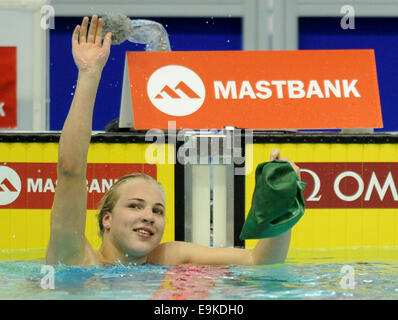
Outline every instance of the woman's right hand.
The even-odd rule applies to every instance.
[[[77,25],[73,33],[72,42],[72,52],[75,63],[79,70],[79,72],[96,73],[101,73],[108,59],[110,53],[111,37],[111,32],[107,33],[102,44],[102,18],[98,18],[98,15],[93,15],[90,26],[87,32],[89,19],[88,17],[84,17],[82,25]]]

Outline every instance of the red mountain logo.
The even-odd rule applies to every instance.
[[[168,85],[165,85],[161,90],[155,97],[155,99],[164,99],[166,95],[173,99],[183,99],[184,97],[179,94],[176,90],[178,90],[182,92],[185,96],[191,99],[200,99],[200,96],[193,90],[184,82],[180,81],[177,86],[176,85],[174,89],[169,87]]]
[[[147,96],[150,100],[153,106],[167,115],[181,117],[189,115],[197,111],[204,104],[206,93],[206,89],[202,80],[195,72],[183,66],[173,65],[168,65],[160,68],[153,72],[148,81],[147,86]]]
[[[18,191],[13,185],[6,177],[0,184],[0,192],[3,192],[7,191],[12,192],[18,192]],[[7,189],[5,190],[4,191],[4,186]]]

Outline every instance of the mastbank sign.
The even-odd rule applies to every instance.
[[[318,50],[302,51],[264,51],[166,52],[127,52],[121,110],[121,122],[123,126],[133,127],[137,129],[168,129],[168,121],[176,121],[178,129],[221,128],[225,126],[259,129],[289,129],[352,128],[382,127],[382,121],[374,50]]]

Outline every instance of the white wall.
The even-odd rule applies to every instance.
[[[0,3],[0,46],[17,46],[17,130],[24,131],[41,131],[46,129],[47,125],[47,115],[48,101],[47,96],[48,78],[46,74],[47,64],[47,32],[40,27],[40,18],[41,20],[40,8],[45,3],[41,0],[37,1],[6,1],[2,0]]]
[[[17,46],[17,107],[18,117],[17,121],[18,125],[18,129],[32,130],[32,122],[33,110],[32,105],[33,97],[32,74],[32,49],[33,45],[32,40],[32,17],[31,13],[27,11],[7,10],[0,10],[0,46]]]

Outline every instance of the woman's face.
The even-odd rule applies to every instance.
[[[164,196],[160,188],[156,183],[139,178],[124,182],[117,191],[119,194],[119,198],[115,204],[112,214],[108,215],[104,222],[104,227],[109,230],[110,239],[120,252],[131,257],[142,257],[147,255],[158,246],[162,238],[165,227],[165,201]]]

